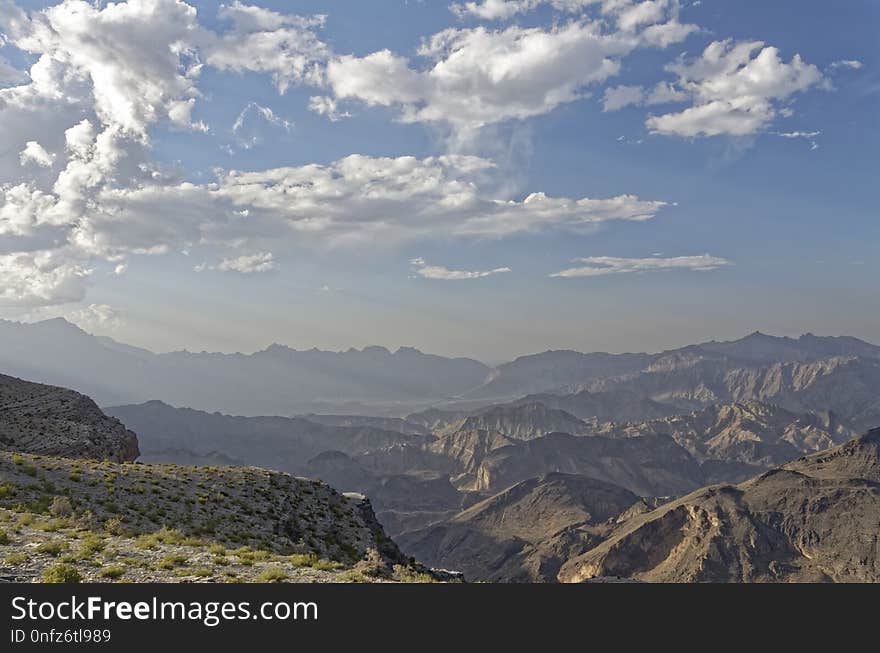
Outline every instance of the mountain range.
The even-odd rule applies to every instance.
[[[160,400],[176,406],[248,416],[273,415],[293,416],[306,413],[398,417],[432,408],[470,411],[485,405],[522,400],[568,411],[577,417],[595,416],[614,421],[650,419],[716,403],[754,399],[778,403],[792,410],[834,410],[866,427],[878,416],[877,400],[868,396],[880,373],[880,347],[854,338],[805,335],[795,339],[755,333],[734,342],[709,342],[654,354],[619,354],[552,351],[526,356],[493,368],[472,359],[435,356],[405,346],[393,352],[380,346],[336,352],[313,350],[300,351],[276,344],[249,355],[183,351],[159,354],[89,334],[62,318],[33,323],[0,321],[0,368],[4,373],[38,382],[77,389],[105,406]],[[857,389],[845,402],[833,392],[843,382]],[[547,395],[577,395],[563,400],[547,399]]]

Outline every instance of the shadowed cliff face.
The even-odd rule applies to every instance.
[[[68,389],[27,382],[13,377],[0,375],[0,449],[39,454],[126,462],[135,460],[139,455],[137,436],[116,419],[106,416],[90,398]]]
[[[611,576],[663,582],[759,582],[800,581],[873,582],[880,580],[880,429],[876,429],[843,445],[789,463],[738,485],[714,486],[701,490],[622,523],[601,544],[565,564],[558,575],[561,581],[576,582]]]

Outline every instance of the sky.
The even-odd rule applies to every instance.
[[[880,343],[878,174],[880,81],[880,5],[869,0],[747,2],[728,0],[526,0],[219,3],[170,0],[110,2],[0,0],[0,317],[24,322],[63,316],[91,332],[154,350],[254,351],[276,342],[299,348],[344,349],[379,344],[496,362],[545,349],[656,351],[703,340],[736,338],[756,330],[780,335],[847,334]]]

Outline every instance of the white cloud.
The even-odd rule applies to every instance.
[[[282,222],[300,238],[312,238],[332,244],[398,242],[429,236],[463,236],[502,237],[518,233],[538,232],[553,229],[573,230],[586,229],[609,220],[648,220],[666,204],[627,195],[606,199],[551,198],[542,193],[533,193],[520,202],[495,200],[480,193],[477,181],[494,167],[490,161],[478,157],[453,155],[420,159],[412,157],[380,158],[352,155],[327,166],[314,165],[244,173],[233,172],[221,179],[215,195],[240,208],[248,208],[251,223],[256,225],[266,218]]]
[[[688,94],[665,82],[659,82],[651,90],[647,90],[640,86],[630,86],[624,85],[607,88],[603,96],[603,112],[609,112],[618,110],[627,106],[635,106],[665,104],[684,101],[689,98]]]
[[[548,28],[511,26],[494,30],[482,26],[471,29],[448,29],[435,34],[422,45],[418,54],[429,62],[425,69],[414,68],[409,59],[388,50],[378,51],[363,57],[349,55],[334,58],[327,65],[326,80],[337,100],[358,100],[368,105],[396,108],[400,121],[450,124],[459,131],[478,129],[490,124],[529,118],[547,113],[559,106],[583,98],[587,88],[618,74],[621,58],[640,47],[663,46],[680,41],[696,27],[677,23],[677,2],[660,0],[646,3],[657,7],[651,14],[626,17],[641,6],[623,1],[614,11],[617,27],[609,29],[608,22],[581,18]]]
[[[232,23],[232,29],[219,36],[206,32],[203,36],[202,48],[206,64],[222,70],[230,70],[238,73],[249,71],[271,74],[276,86],[281,93],[285,93],[290,86],[301,83],[320,84],[322,77],[322,67],[330,52],[328,46],[318,39],[313,30],[324,26],[325,16],[299,16],[282,14],[258,7],[245,5],[236,0],[229,5],[222,5],[218,16]]]
[[[201,272],[207,270],[212,270],[226,272],[234,272],[242,274],[251,274],[271,271],[277,269],[273,254],[269,252],[263,252],[250,255],[244,255],[234,258],[230,258],[224,259],[217,264],[209,266],[203,263],[193,269],[197,272]]]
[[[858,60],[838,60],[829,65],[831,69],[835,69],[844,68],[854,70],[858,70],[863,67],[863,63]]]
[[[17,253],[0,255],[0,306],[28,307],[68,303],[81,300],[85,295],[90,271],[81,265],[65,260],[63,256],[53,252],[40,251],[29,253]]]
[[[530,12],[542,5],[549,5],[558,11],[575,12],[582,10],[591,5],[597,4],[603,0],[482,0],[482,2],[471,1],[460,3],[453,3],[450,7],[451,11],[460,18],[471,16],[485,20],[506,20],[518,14]]]
[[[549,275],[553,277],[568,278],[588,277],[676,270],[699,271],[709,271],[730,265],[727,259],[706,255],[665,258],[654,257],[648,258],[594,257],[573,259],[574,263],[583,264]]]
[[[332,122],[337,122],[343,119],[351,117],[350,113],[339,109],[337,101],[331,97],[327,96],[310,96],[308,108],[313,112],[326,117]]]
[[[462,156],[374,158],[355,154],[332,163],[241,172],[217,170],[214,180],[202,183],[185,182],[176,169],[151,159],[152,141],[158,127],[205,131],[197,112],[202,96],[198,86],[203,66],[270,74],[281,92],[292,84],[324,84],[322,92],[340,91],[310,104],[332,119],[346,115],[337,104],[340,94],[398,108],[404,120],[444,121],[469,127],[538,114],[583,95],[585,87],[617,71],[620,57],[647,42],[643,25],[626,32],[605,32],[607,25],[580,20],[546,29],[513,27],[503,30],[448,30],[433,37],[420,51],[431,63],[426,70],[411,69],[408,61],[388,52],[334,60],[329,68],[349,60],[356,75],[329,81],[320,65],[331,53],[314,35],[324,18],[288,16],[235,2],[221,12],[231,28],[217,34],[200,25],[194,7],[177,0],[131,0],[114,4],[65,0],[49,8],[28,13],[6,3],[0,13],[0,27],[10,44],[34,57],[26,83],[0,90],[0,237],[0,301],[21,306],[51,305],[82,300],[95,263],[122,275],[129,257],[195,249],[200,246],[235,247],[262,253],[280,242],[293,247],[327,247],[366,243],[387,245],[424,238],[493,238],[550,231],[588,231],[609,220],[650,220],[666,203],[627,195],[608,198],[549,197],[539,192],[513,198],[494,189],[500,173],[488,159]],[[288,130],[291,124],[264,105],[249,105],[235,131],[239,138],[253,117]],[[275,264],[273,260],[230,258],[213,267],[236,271]],[[27,163],[55,164],[22,182],[19,152]]]
[[[20,152],[19,156],[21,165],[34,164],[43,167],[51,167],[55,160],[56,154],[47,152],[44,147],[35,141],[28,141],[25,148]]]
[[[259,104],[255,102],[251,102],[241,111],[234,122],[231,130],[238,138],[238,145],[245,149],[249,149],[263,142],[262,129],[255,119],[261,120],[263,125],[267,124],[281,129],[287,132],[291,131],[294,126],[292,122],[279,116],[270,108]]]
[[[730,40],[712,42],[696,60],[681,59],[667,68],[679,76],[675,87],[691,96],[692,106],[680,112],[649,117],[646,124],[652,132],[687,137],[725,135],[742,136],[756,133],[776,117],[778,110],[777,103],[821,83],[823,79],[821,72],[813,65],[805,63],[797,53],[788,64],[780,58],[778,49],[758,41],[734,43]]]
[[[623,86],[610,87],[606,89],[603,98],[603,112],[608,112],[615,111],[630,105],[639,105],[643,103],[644,99],[644,94],[643,89],[639,86]]]
[[[411,266],[416,274],[424,278],[435,280],[467,280],[483,278],[498,274],[511,272],[511,269],[507,267],[502,267],[484,271],[473,271],[451,270],[442,266],[430,265],[422,258],[415,258],[410,261]]]
[[[68,320],[74,323],[84,330],[92,333],[111,332],[117,330],[123,325],[124,321],[119,311],[111,306],[106,304],[97,304],[93,303],[81,308],[68,312],[65,316]]]
[[[819,131],[806,132],[798,131],[794,131],[790,132],[775,132],[778,136],[789,139],[797,139],[801,138],[810,139],[816,137],[822,133]]]

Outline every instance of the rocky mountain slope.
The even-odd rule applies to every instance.
[[[876,392],[880,384],[880,358],[835,357],[808,362],[780,362],[761,367],[744,367],[729,359],[712,356],[673,354],[657,360],[643,372],[626,378],[604,379],[587,383],[585,390],[594,391],[635,393],[657,402],[676,406],[680,409],[694,409],[713,404],[753,401],[777,404],[793,412],[833,412],[857,429],[870,428],[880,421],[880,395]]]
[[[468,579],[501,582],[549,582],[554,580],[560,566],[571,552],[558,544],[575,532],[578,552],[601,541],[603,534],[611,530],[615,518],[640,501],[636,495],[620,487],[583,476],[553,473],[524,481],[471,507],[445,522],[404,534],[400,538],[401,546],[418,559],[433,566],[461,570]]]
[[[552,432],[563,432],[575,434],[584,434],[589,428],[584,422],[573,415],[557,408],[551,408],[542,403],[536,401],[519,403],[512,405],[498,405],[479,410],[469,415],[453,420],[434,430],[435,434],[441,436],[460,431],[489,431],[501,433],[510,438],[518,440],[527,440],[542,436]]]
[[[594,433],[612,437],[627,437],[649,434],[668,434],[709,470],[709,476],[720,476],[729,481],[747,478],[764,469],[783,464],[803,455],[823,450],[852,438],[856,434],[832,413],[818,414],[813,413],[797,414],[775,405],[752,401],[714,406],[687,414],[634,423],[607,423],[596,426]]]
[[[579,437],[563,433],[553,433],[540,438],[495,449],[487,454],[473,472],[455,480],[459,488],[473,491],[496,492],[524,480],[551,472],[559,472],[586,476],[623,487],[643,496],[669,496],[687,492],[703,484],[703,475],[698,463],[670,437],[663,435],[651,435],[629,438]]]
[[[89,397],[67,389],[28,382],[14,377],[0,375],[0,449],[37,454],[58,455],[122,462],[135,460],[139,454],[137,437],[119,421],[105,415]]]
[[[603,543],[564,564],[558,579],[573,582],[611,576],[662,582],[763,582],[798,581],[877,582],[880,578],[880,428],[832,449],[796,460],[741,484],[708,487],[623,522]]]
[[[602,421],[638,421],[673,415],[681,411],[676,406],[656,402],[642,395],[624,390],[612,392],[592,392],[584,391],[563,395],[547,393],[529,395],[515,402],[516,404],[539,403],[549,408],[561,410],[581,419],[594,419]]]

